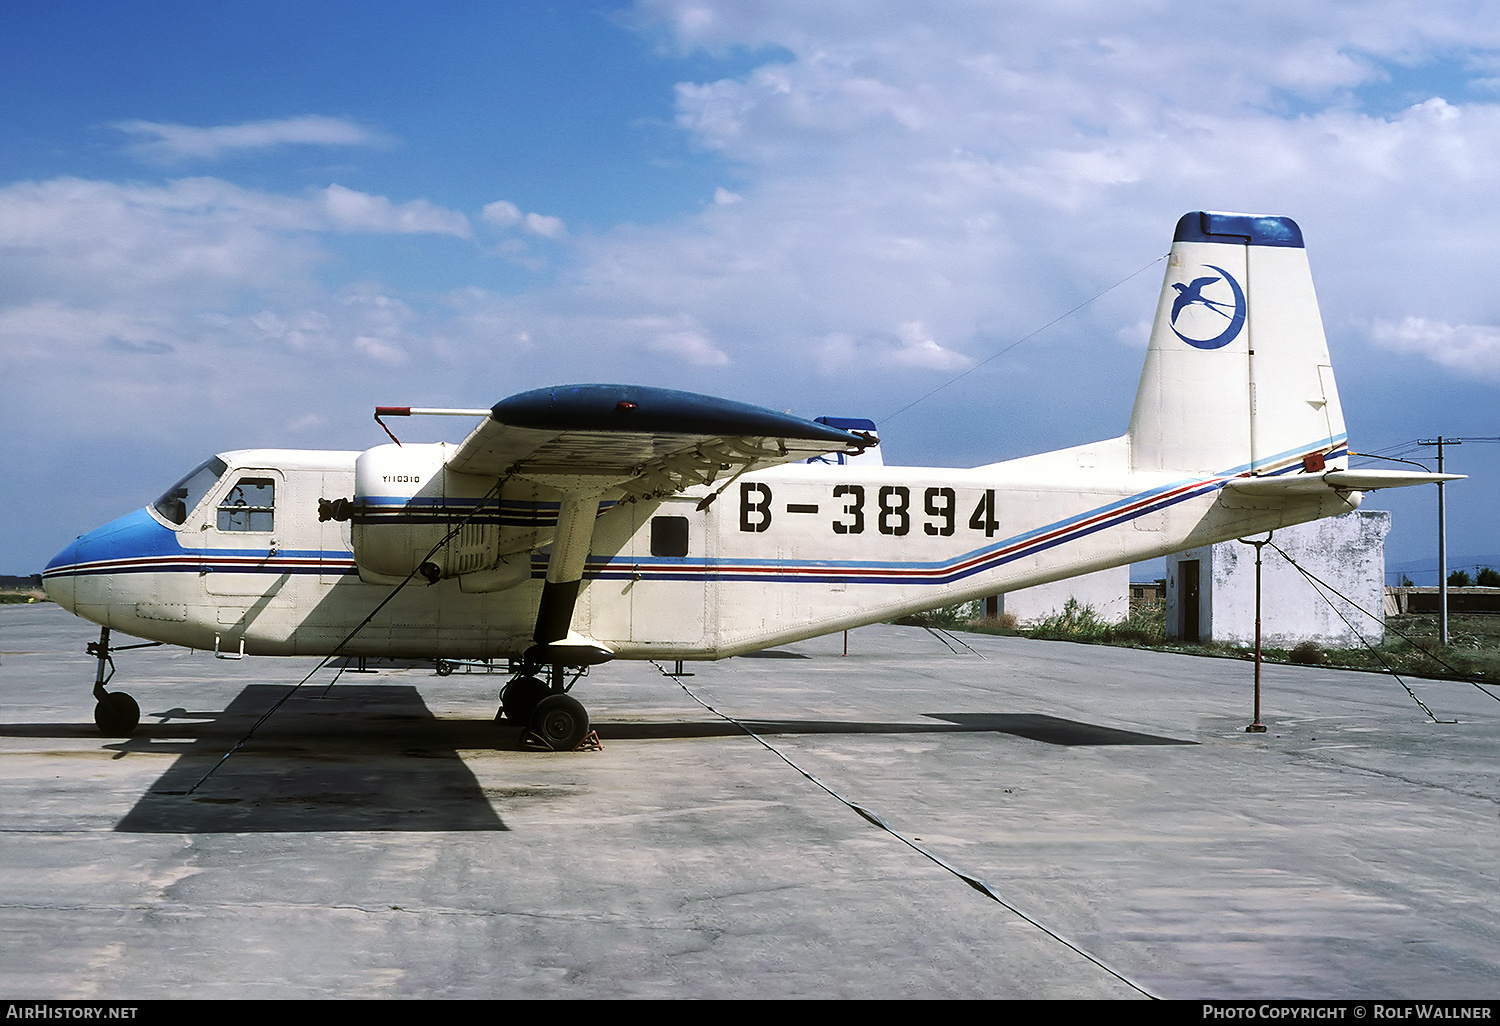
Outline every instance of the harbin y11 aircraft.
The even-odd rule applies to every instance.
[[[382,444],[362,452],[260,449],[219,453],[190,472],[152,504],[74,540],[45,567],[44,586],[54,601],[100,626],[95,720],[105,735],[129,735],[140,718],[136,701],[107,688],[111,631],[221,654],[380,657],[438,661],[508,659],[513,675],[500,694],[503,716],[561,751],[576,748],[589,731],[588,713],[569,691],[586,668],[614,659],[712,660],[1348,512],[1366,490],[1455,479],[1456,475],[1349,469],[1345,425],[1299,226],[1284,216],[1191,212],[1178,222],[1130,424],[1122,437],[970,469],[883,466],[869,421],[807,420],[736,402],[647,386],[588,384],[527,391],[482,410],[378,409],[376,416],[454,414],[483,418],[460,444]]]

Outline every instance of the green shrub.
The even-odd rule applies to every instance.
[[[1289,662],[1306,665],[1316,665],[1326,663],[1326,657],[1322,648],[1313,641],[1304,641],[1293,648],[1288,655]]]
[[[969,602],[961,603],[899,618],[894,622],[904,625],[951,629],[964,626],[980,618],[983,607],[983,600],[976,600]]]
[[[1160,644],[1164,639],[1164,610],[1159,606],[1133,611],[1124,623],[1115,623],[1102,620],[1091,606],[1081,604],[1071,597],[1060,612],[1056,612],[1021,633],[1033,638],[1102,644],[1145,645]]]

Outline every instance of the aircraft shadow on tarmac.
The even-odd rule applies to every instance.
[[[246,745],[214,768],[265,712],[288,694],[283,686],[249,685],[222,712],[175,709],[150,713],[130,739],[106,744],[126,758],[131,752],[179,752],[179,756],[115,827],[121,832],[418,831],[507,830],[460,751],[523,747],[519,729],[487,719],[436,719],[413,686],[361,685],[303,689],[284,702]],[[605,741],[737,737],[746,729],[759,734],[840,735],[934,733],[998,733],[1061,746],[1179,745],[1191,742],[1039,714],[928,713],[918,722],[778,719],[651,721],[597,721],[594,727]],[[15,736],[98,736],[91,725],[15,724],[0,727],[0,734]]]
[[[744,728],[758,734],[825,734],[1002,733],[1063,746],[1136,745],[1182,745],[1194,742],[1112,728],[1040,714],[927,713],[928,722],[740,719]],[[735,725],[719,720],[710,721],[595,724],[597,729],[616,740],[729,736],[742,733]]]
[[[118,747],[126,753],[139,745],[158,752],[175,740],[183,744],[180,756],[115,827],[120,832],[417,831],[506,830],[480,785],[458,754],[459,748],[495,746],[494,723],[438,721],[413,686],[391,685],[307,688],[287,700],[244,747],[214,768],[260,717],[288,692],[284,686],[247,685],[222,713],[169,710]]]

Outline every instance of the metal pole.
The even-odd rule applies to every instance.
[[[1254,711],[1253,722],[1244,729],[1249,733],[1264,733],[1267,729],[1261,721],[1262,622],[1262,547],[1270,542],[1272,535],[1268,532],[1266,539],[1259,541],[1240,539],[1242,543],[1253,545],[1256,551],[1255,574],[1255,646],[1254,669]]]
[[[1444,482],[1439,481],[1437,485],[1438,491],[1438,507],[1439,587],[1439,640],[1441,645],[1447,646],[1449,642],[1448,621],[1448,595],[1446,545],[1446,523]],[[1437,436],[1437,469],[1439,474],[1443,473],[1444,463],[1443,448],[1445,439],[1441,436]]]
[[[1444,482],[1439,481],[1437,485],[1438,491],[1438,536],[1439,558],[1439,641],[1445,647],[1449,642],[1448,619],[1448,596],[1446,540],[1446,522]],[[1444,446],[1460,445],[1464,439],[1438,436],[1434,441],[1418,440],[1417,444],[1422,446],[1435,445],[1437,449],[1437,471],[1442,474],[1444,467]]]

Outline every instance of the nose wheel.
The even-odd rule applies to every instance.
[[[108,737],[129,737],[139,723],[140,714],[139,705],[133,697],[123,692],[106,693],[97,701],[94,712],[95,723],[102,734]]]
[[[109,628],[103,627],[98,643],[89,643],[86,651],[97,658],[96,678],[92,692],[96,700],[94,720],[101,733],[109,737],[129,737],[140,722],[140,706],[133,697],[123,692],[107,692],[105,686],[115,673],[111,651],[156,646],[161,642],[144,643],[140,645],[121,646],[111,649]]]

